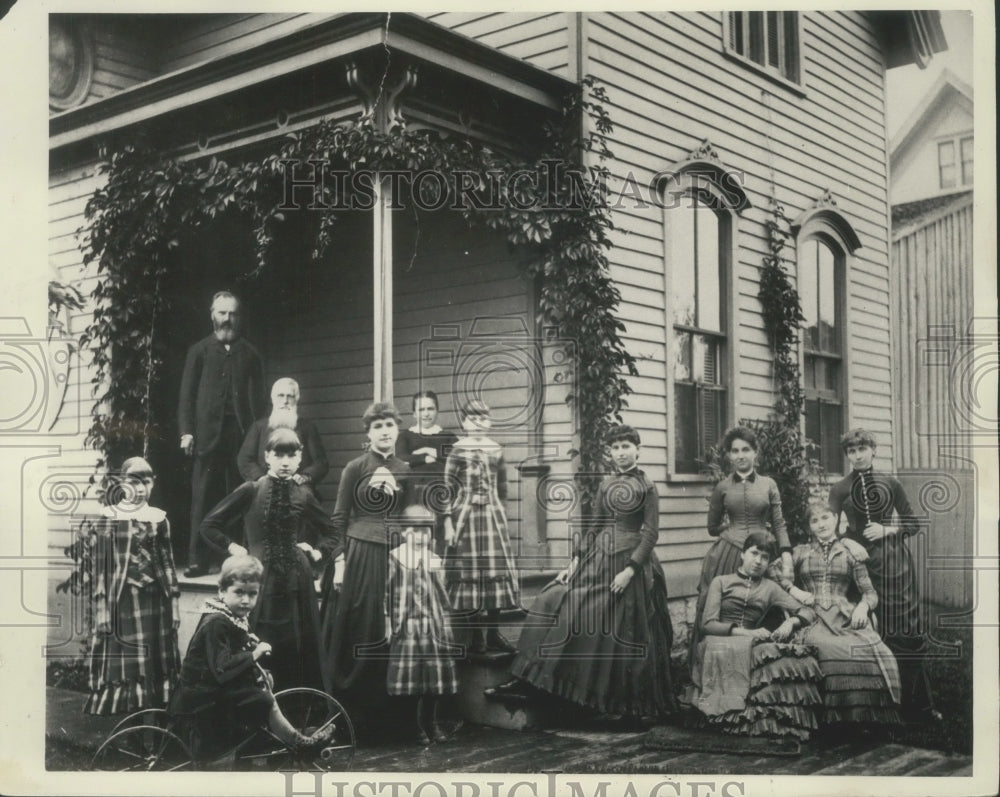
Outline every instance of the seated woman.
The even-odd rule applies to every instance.
[[[822,723],[849,723],[899,723],[900,675],[895,657],[873,628],[868,615],[877,608],[878,599],[865,565],[868,556],[863,546],[851,539],[836,537],[837,519],[825,501],[814,501],[809,504],[807,515],[812,541],[794,548],[793,555],[797,586],[788,581],[782,581],[791,596],[813,608],[819,619],[802,634],[803,641],[816,647],[823,676],[822,688],[823,700]],[[860,591],[862,598],[856,605],[848,601],[847,593],[852,584]]]
[[[247,555],[235,555],[224,560],[219,574],[218,599],[206,600],[205,611],[188,647],[181,670],[180,687],[170,704],[170,712],[177,719],[196,761],[207,762],[219,758],[258,728],[265,727],[290,748],[304,750],[316,749],[329,741],[333,732],[332,725],[307,736],[296,730],[283,715],[270,689],[269,674],[258,665],[259,659],[271,653],[271,646],[250,632],[248,620],[260,593],[264,567],[258,558]]]
[[[728,733],[768,736],[788,736],[805,740],[816,727],[816,707],[822,702],[816,685],[822,674],[809,646],[785,642],[796,629],[810,624],[816,617],[812,611],[784,592],[779,584],[765,577],[768,566],[777,553],[776,542],[770,534],[758,531],[749,534],[743,544],[740,564],[735,574],[715,576],[709,588],[702,620],[703,640],[698,644],[692,676],[695,686],[694,705],[712,725]],[[773,632],[759,626],[765,615],[775,605],[792,614]]]

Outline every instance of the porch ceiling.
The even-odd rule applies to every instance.
[[[320,18],[316,23],[281,38],[163,75],[105,98],[50,117],[50,152],[121,132],[143,123],[173,121],[212,101],[232,103],[238,94],[297,81],[308,75],[312,87],[318,86],[327,105],[338,95],[347,99],[352,93],[343,78],[321,84],[317,75],[328,80],[352,61],[380,70],[390,62],[394,68],[413,65],[421,71],[416,97],[432,98],[451,117],[472,100],[482,110],[484,98],[490,98],[491,115],[514,126],[513,105],[530,116],[555,111],[572,84],[567,80],[412,14],[356,13]]]

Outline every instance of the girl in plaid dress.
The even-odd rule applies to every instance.
[[[181,663],[177,641],[179,589],[171,547],[169,525],[164,512],[146,503],[154,483],[154,472],[146,460],[133,456],[122,465],[122,481],[109,490],[109,504],[99,517],[85,519],[82,529],[89,537],[92,570],[93,632],[90,644],[90,695],[84,708],[87,713],[105,715],[131,712],[142,708],[166,706],[178,681]]]
[[[452,608],[457,612],[487,612],[487,629],[475,628],[470,653],[483,653],[487,651],[514,653],[516,649],[498,632],[500,609],[519,607],[519,591],[508,535],[507,521],[502,501],[506,499],[506,469],[501,446],[486,436],[491,427],[490,408],[483,402],[474,400],[465,404],[460,412],[462,425],[468,436],[459,440],[451,450],[445,467],[445,483],[457,493],[445,522],[445,540],[448,547],[447,581]]]
[[[458,651],[453,642],[447,615],[449,603],[441,577],[441,560],[432,552],[431,539],[435,518],[428,510],[416,505],[405,508],[403,518],[406,524],[402,544],[390,550],[386,595],[386,633],[390,643],[387,689],[389,695],[414,697],[417,739],[422,745],[448,738],[437,720],[438,697],[457,693],[457,683],[454,659]]]

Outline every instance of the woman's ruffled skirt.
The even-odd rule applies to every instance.
[[[823,703],[818,686],[823,677],[812,647],[804,644],[753,640],[749,637],[708,636],[704,642],[701,679],[702,687],[694,704],[706,717],[709,725],[727,733],[757,736],[790,737],[805,740],[817,727],[817,715]]]

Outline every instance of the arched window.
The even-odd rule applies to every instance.
[[[661,185],[664,207],[667,354],[668,469],[671,474],[698,474],[708,448],[716,444],[734,413],[733,330],[734,326],[733,265],[735,259],[734,240],[737,213],[748,205],[744,192],[717,160],[694,159],[679,165]]]
[[[804,318],[802,340],[803,387],[805,395],[805,434],[810,444],[809,453],[830,473],[842,473],[844,459],[838,442],[847,424],[848,344],[845,294],[851,254],[861,245],[857,235],[843,216],[829,208],[806,213],[792,225],[797,238],[798,287]]]

